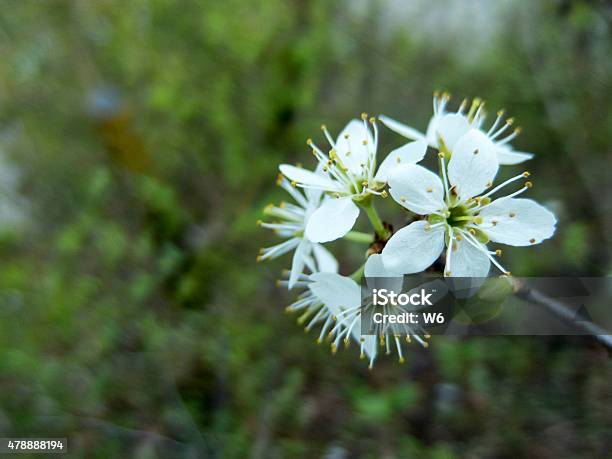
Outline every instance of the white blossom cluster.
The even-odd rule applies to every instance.
[[[403,358],[400,334],[361,337],[360,323],[362,310],[359,282],[362,277],[391,277],[423,272],[440,258],[444,264],[443,276],[468,277],[487,277],[492,265],[504,275],[511,274],[500,262],[501,248],[491,248],[490,244],[529,246],[550,238],[555,232],[556,218],[549,210],[532,200],[517,197],[532,187],[528,172],[523,172],[497,185],[493,182],[501,165],[516,165],[532,158],[533,154],[514,150],[510,143],[521,130],[512,126],[514,121],[499,110],[493,123],[487,126],[484,102],[479,99],[461,103],[457,111],[448,111],[449,94],[435,94],[433,102],[433,115],[424,133],[383,115],[377,117],[386,127],[411,141],[378,160],[379,130],[377,120],[362,113],[361,120],[352,119],[335,139],[324,125],[322,131],[328,146],[320,147],[311,140],[306,140],[316,161],[312,170],[287,164],[280,165],[278,184],[288,192],[294,202],[268,206],[263,213],[275,221],[258,223],[263,227],[271,229],[284,239],[281,243],[261,250],[258,260],[272,259],[293,251],[293,257],[287,280],[279,283],[291,289],[297,287],[304,291],[287,310],[301,313],[299,320],[308,329],[321,325],[318,341],[331,337],[332,352],[337,349],[341,341],[347,345],[354,340],[360,345],[362,358],[368,358],[371,367],[377,355],[377,340],[388,353],[396,349],[401,363]],[[363,266],[350,276],[338,275],[338,262],[324,245],[342,238],[371,245]],[[398,221],[413,221],[395,232],[379,218],[374,201],[390,197],[398,206]],[[352,230],[358,218],[363,212],[374,227],[372,235]],[[406,329],[403,337],[406,342],[416,341],[426,346],[427,333]],[[419,164],[426,154],[436,154],[438,170],[432,171]]]

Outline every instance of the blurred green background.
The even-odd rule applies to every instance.
[[[522,276],[604,276],[610,273],[611,236],[610,146],[612,142],[612,11],[608,2],[480,0],[438,2],[289,0],[217,1],[51,1],[5,1],[0,16],[0,429],[2,436],[69,436],[69,458],[407,458],[611,457],[612,443],[612,365],[605,350],[588,337],[433,339],[430,349],[410,348],[405,366],[383,356],[370,373],[354,347],[331,357],[328,346],[319,346],[282,310],[295,296],[273,285],[290,258],[255,264],[258,248],[276,243],[275,235],[254,225],[266,203],[287,199],[274,182],[279,162],[313,163],[304,139],[320,139],[321,122],[336,132],[360,112],[384,113],[424,130],[431,113],[431,93],[437,89],[450,90],[457,105],[463,97],[483,96],[491,110],[504,107],[524,130],[513,145],[538,156],[527,165],[536,184],[530,195],[554,209],[560,220],[555,238],[531,249],[508,249],[503,258],[514,274]],[[363,253],[345,242],[332,244],[344,274],[352,272]],[[402,144],[402,138],[382,127],[382,153]],[[523,165],[504,168],[502,177],[521,173]],[[393,222],[392,204],[382,214]]]

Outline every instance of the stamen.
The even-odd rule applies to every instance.
[[[510,273],[499,263],[497,261],[487,249],[485,245],[478,242],[471,233],[469,234],[465,234],[466,237],[465,240],[477,249],[484,253],[497,268],[504,273],[506,274]]]
[[[497,117],[495,121],[487,133],[488,136],[492,136],[491,135],[497,128],[502,119],[504,114],[504,110],[499,110],[497,113]]]
[[[514,120],[513,118],[509,118],[500,129],[492,135],[490,137],[491,140],[494,140],[507,130],[507,128],[513,124]]]
[[[520,134],[521,130],[521,128],[519,127],[514,130],[512,134],[509,135],[503,139],[498,141],[498,143],[502,145],[507,143],[514,139],[514,138]]]
[[[454,238],[454,233],[453,231],[449,231],[448,236],[447,249],[446,253],[445,274],[444,272],[445,277],[450,277],[451,273],[451,255],[453,250],[452,249]]]
[[[530,172],[526,171],[522,173],[507,180],[496,187],[489,191],[485,194],[480,197],[484,198],[489,196],[493,194],[506,186],[511,183],[522,178],[526,178],[530,176]],[[526,182],[529,183],[531,182]]]

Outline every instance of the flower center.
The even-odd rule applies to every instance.
[[[453,207],[449,209],[449,214],[450,214],[447,218],[447,224],[453,227],[463,227],[475,219],[473,216],[469,214],[467,207],[463,205],[458,205],[460,206]]]

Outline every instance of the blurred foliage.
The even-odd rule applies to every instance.
[[[516,275],[605,275],[609,273],[612,232],[609,169],[612,122],[610,8],[602,1],[499,2],[503,12],[491,38],[472,46],[478,25],[462,24],[458,40],[445,34],[445,4],[414,3],[421,11],[440,12],[440,32],[431,37],[391,1],[333,2],[315,0],[71,2],[14,2],[0,14],[0,153],[19,168],[22,222],[3,226],[0,241],[0,430],[6,436],[69,436],[70,457],[325,457],[330,458],[607,457],[612,439],[612,367],[603,350],[587,338],[435,339],[429,350],[413,348],[404,367],[384,357],[370,373],[352,348],[332,357],[281,312],[294,296],[273,286],[287,259],[255,265],[256,250],[274,237],[254,225],[265,203],[286,198],[273,184],[278,162],[311,160],[304,142],[325,121],[335,132],[359,112],[386,113],[425,129],[434,88],[449,89],[456,98],[483,96],[492,110],[503,106],[524,128],[516,147],[538,153],[529,166],[536,181],[533,196],[554,208],[561,220],[556,238],[531,249],[508,250],[506,263]],[[342,273],[351,272],[361,254],[338,242]],[[385,130],[382,150],[401,144],[401,139]],[[403,223],[387,208],[382,213],[397,226]],[[490,9],[493,2],[473,1],[471,7]],[[511,176],[518,166],[502,171]]]

